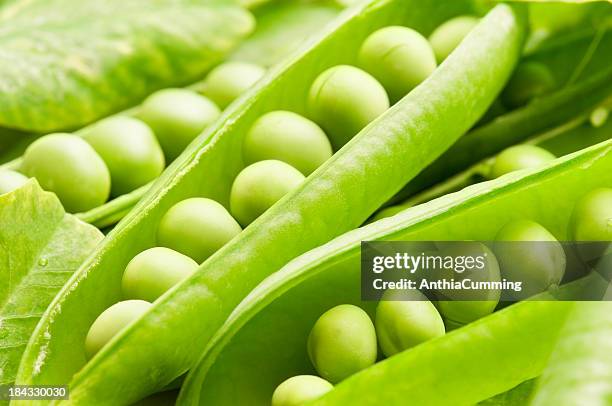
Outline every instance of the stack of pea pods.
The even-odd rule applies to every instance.
[[[0,138],[0,273],[8,281],[0,299],[0,386],[66,387],[66,396],[12,399],[11,405],[456,405],[612,405],[612,290],[600,301],[573,301],[551,293],[582,282],[565,271],[568,242],[582,242],[612,243],[612,78],[612,5],[604,1],[585,4],[489,3],[476,0],[251,1],[202,4],[162,1],[150,11],[152,19],[173,15],[182,25],[151,24],[146,35],[128,11],[147,6],[132,0],[122,18],[130,31],[106,22],[114,6],[84,2],[63,17],[66,28],[92,14],[92,35],[123,41],[130,50],[101,56],[96,80],[78,78],[73,65],[48,65],[66,77],[50,95],[14,85],[31,104],[0,98]],[[531,279],[534,299],[505,304],[497,291],[482,292],[478,300],[452,301],[452,296],[389,292],[376,302],[362,297],[361,252],[363,241],[408,241],[438,248],[450,240],[466,252],[487,252],[486,280]],[[485,242],[545,242],[546,250],[524,259],[522,253],[493,251]],[[53,31],[57,20],[42,18],[45,34],[71,43],[79,32]],[[19,27],[21,11],[0,5],[0,20]],[[48,12],[25,3],[23,13]],[[8,76],[27,74],[7,67]],[[53,0],[57,7],[74,0]],[[123,96],[107,90],[117,85]]]

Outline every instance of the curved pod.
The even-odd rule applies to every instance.
[[[344,148],[310,176],[301,187],[281,200],[230,243],[207,260],[193,276],[162,296],[147,314],[115,338],[74,377],[71,386],[71,404],[109,403],[133,401],[164,386],[189,369],[199,355],[184,343],[198,342],[204,345],[233,309],[258,282],[296,256],[362,223],[374,210],[474,124],[499,91],[519,57],[524,35],[525,21],[522,10],[501,4],[491,12],[440,69],[408,96],[365,129]],[[227,205],[231,182],[242,167],[239,153],[245,132],[259,116],[267,111],[287,109],[304,114],[307,91],[315,77],[331,65],[354,62],[361,42],[374,30],[386,25],[402,23],[427,32],[443,19],[466,8],[466,3],[456,2],[440,11],[438,1],[420,1],[408,8],[404,0],[378,0],[352,8],[305,46],[300,53],[274,69],[257,86],[232,105],[215,125],[200,136],[201,145],[194,143],[172,164],[134,210],[118,225],[57,298],[30,344],[19,374],[20,382],[30,383],[66,380],[84,364],[84,355],[77,350],[68,355],[60,350],[69,343],[77,349],[94,317],[119,298],[121,272],[131,257],[154,244],[154,235],[160,216],[179,200],[194,196],[207,196]],[[346,213],[347,204],[354,209]]]

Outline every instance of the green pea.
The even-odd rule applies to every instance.
[[[339,65],[331,68],[321,73],[310,88],[308,100],[309,111],[313,119],[326,131],[334,148],[339,149],[351,139],[367,125],[383,113],[389,108],[389,100],[384,88],[373,76],[358,68],[346,65]]]
[[[386,291],[377,307],[375,321],[376,331],[380,347],[385,356],[389,357],[431,339],[445,334],[444,323],[437,309],[424,295],[417,291],[411,292],[408,296],[405,292]]]
[[[151,129],[143,122],[137,119],[125,116],[116,116],[101,121],[87,130],[84,135],[84,139],[92,146],[105,162],[110,172],[111,178],[111,196],[117,196],[128,193],[158,177],[164,169],[165,163],[163,152]]]
[[[363,44],[359,52],[359,63],[362,68],[371,74],[383,85],[392,101],[397,102],[428,77],[436,68],[436,58],[428,40],[415,30],[406,27],[396,26],[390,26],[379,30],[370,35]]]
[[[361,370],[375,363],[377,354],[376,332],[368,314],[357,306],[345,304],[334,307],[323,314],[316,322],[308,338],[308,353],[311,361],[320,375],[332,383],[336,383]]]
[[[282,161],[274,160],[267,160],[255,163],[243,169],[235,179],[231,189],[230,198],[230,204],[231,212],[241,225],[246,226],[252,222],[286,194],[300,185],[304,179],[304,175],[296,169]]]
[[[327,381],[319,377],[311,375],[298,375],[290,378],[281,383],[275,390],[272,397],[272,406],[301,406],[322,396],[326,393],[333,389],[333,385]]]
[[[110,173],[103,160],[89,144],[79,136],[68,134],[51,134],[34,141],[25,151],[20,171],[30,177],[35,177],[43,189],[54,192],[58,197],[67,211],[73,213],[86,211],[102,205],[109,197],[111,184]]]
[[[555,80],[549,69],[543,64],[536,62],[524,62],[519,64],[502,93],[501,99],[505,106],[512,109],[520,107],[525,105],[535,98],[543,95],[553,90],[555,86]]]
[[[497,305],[501,294],[500,290],[492,288],[472,291],[462,290],[440,290],[435,293],[438,297],[437,307],[445,322],[448,329],[455,328],[472,322],[493,312]],[[450,280],[462,281],[466,279],[476,282],[492,281],[498,283],[501,279],[499,265],[493,252],[483,244],[475,242],[467,242],[461,243],[454,242],[447,244],[440,243],[440,256],[481,258],[483,263],[482,269],[472,269],[446,268],[439,270],[440,277]]]
[[[85,342],[85,351],[88,358],[91,358],[101,349],[117,334],[133,321],[141,316],[151,307],[151,303],[141,300],[126,300],[113,305],[99,315],[90,328],[87,334]]]
[[[601,187],[594,190],[583,196],[577,203],[574,209],[570,223],[570,234],[573,240],[578,241],[612,241],[612,188],[605,188]]]
[[[123,275],[122,282],[122,290],[124,298],[129,299],[139,299],[153,302],[173,286],[193,273],[197,270],[198,265],[195,261],[187,256],[168,248],[160,247],[156,247],[144,251],[135,256],[128,264]]]
[[[253,125],[245,137],[243,151],[245,163],[249,164],[259,161],[273,159],[285,162],[293,166],[307,176],[333,155],[329,140],[321,128],[313,122],[295,113],[287,111],[274,111],[261,116]]]
[[[495,159],[489,174],[489,178],[493,179],[518,170],[541,167],[556,158],[554,154],[538,146],[524,144],[510,147],[500,153]]]
[[[18,172],[6,169],[0,169],[0,195],[10,192],[20,187],[28,181],[28,177]]]
[[[203,84],[204,88],[203,93],[217,104],[220,108],[224,109],[256,83],[265,73],[265,69],[257,65],[243,62],[227,62],[216,67],[206,77]]]
[[[198,263],[202,262],[242,231],[240,226],[223,205],[213,200],[205,198],[188,198],[171,207],[161,219],[157,233],[157,240],[159,245],[170,248],[190,257]]]
[[[495,239],[503,243],[496,244],[495,252],[501,269],[502,275],[510,281],[523,281],[523,292],[517,293],[517,297],[523,299],[545,291],[550,287],[559,285],[565,273],[566,261],[564,249],[554,236],[548,230],[538,223],[528,220],[515,220],[506,224],[498,233]]]
[[[151,127],[160,143],[168,161],[175,159],[188,145],[194,139],[209,125],[217,119],[220,114],[219,108],[211,101],[205,97],[191,90],[190,89],[165,89],[152,94],[143,102],[137,115],[141,119]]]
[[[443,23],[430,35],[429,39],[437,60],[440,63],[445,60],[467,35],[478,23],[479,19],[473,16],[464,15],[453,18]]]

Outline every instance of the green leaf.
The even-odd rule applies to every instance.
[[[94,120],[133,105],[158,88],[189,83],[194,81],[233,49],[237,42],[252,31],[254,23],[252,16],[242,9],[234,6],[208,6],[185,0],[158,0],[145,2],[138,0],[83,1],[76,0],[21,0],[0,6],[0,126],[35,132],[48,132],[79,127]]]
[[[73,216],[65,213],[60,202],[54,194],[43,192],[35,181],[31,181],[22,187],[12,192],[0,196],[0,278],[3,282],[0,286],[0,385],[13,384],[20,360],[30,336],[44,311],[63,285],[103,237],[102,233],[94,227],[80,221]]]

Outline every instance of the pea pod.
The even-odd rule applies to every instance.
[[[71,386],[71,404],[130,402],[166,385],[188,370],[198,356],[190,345],[204,345],[237,304],[259,282],[292,258],[358,225],[408,180],[443,151],[478,119],[499,91],[520,55],[525,25],[523,9],[500,4],[485,18],[437,71],[404,99],[373,122],[293,192],[280,201],[223,248],[207,260],[194,275],[161,297],[145,315],[117,336],[74,376]],[[453,13],[458,13],[470,8],[468,3],[455,2],[441,12],[436,1],[414,2],[409,8],[404,0],[377,0],[349,9],[308,43],[294,56],[276,67],[247,94],[229,108],[215,125],[200,136],[201,145],[194,143],[172,164],[130,214],[113,230],[57,298],[31,341],[19,373],[18,382],[27,383],[66,381],[85,364],[85,356],[78,346],[96,316],[120,298],[121,273],[132,256],[155,244],[155,232],[160,218],[172,205],[188,197],[205,196],[227,205],[231,183],[243,166],[239,152],[245,132],[262,113],[279,108],[305,114],[307,94],[314,79],[325,69],[338,64],[354,62],[363,39],[379,27],[401,23],[426,32]]]
[[[610,357],[610,330],[612,323],[612,302],[582,302],[577,304],[575,308],[562,331],[563,333],[552,355],[548,366],[539,380],[530,405],[537,405],[608,404],[612,395]]]
[[[556,161],[543,168],[511,175],[467,188],[348,233],[293,260],[282,269],[262,282],[235,310],[209,344],[198,364],[193,368],[182,389],[180,403],[189,405],[204,404],[266,404],[276,386],[289,376],[313,373],[305,345],[309,330],[322,312],[341,303],[359,304],[372,313],[373,302],[361,302],[360,269],[360,241],[377,240],[433,241],[438,240],[492,240],[497,232],[511,219],[530,218],[544,225],[561,239],[567,239],[567,229],[575,202],[586,192],[601,186],[612,184],[612,141],[608,141]],[[413,404],[448,404],[448,399],[459,405],[475,403],[512,388],[525,380],[535,378],[542,372],[568,310],[574,305],[569,302],[533,302],[516,304],[488,317],[390,358],[343,381],[317,404],[333,405],[354,404],[403,404],[408,396]]]
[[[582,116],[561,126],[540,134],[528,140],[526,144],[539,146],[557,156],[563,156],[602,142],[611,138],[612,121],[608,120],[600,127],[593,127],[588,121],[588,117]],[[370,221],[376,220],[390,216],[415,205],[423,203],[446,194],[458,191],[470,185],[483,181],[489,173],[491,166],[494,162],[495,156],[484,160],[431,187],[413,195],[399,204],[383,208]]]
[[[289,2],[281,4],[277,2],[263,6],[259,6],[253,11],[257,24],[254,32],[245,40],[226,58],[231,61],[249,62],[259,66],[269,67],[291,52],[306,38],[307,34],[317,29],[336,15],[340,8],[331,4],[315,3]],[[145,194],[152,184],[148,184],[130,192],[114,198],[104,204],[75,215],[80,219],[103,229],[116,224]],[[16,158],[4,165],[7,169],[19,170],[22,159]],[[205,81],[199,81],[187,87],[201,94],[204,89]],[[232,45],[243,39],[253,29],[250,25],[248,30],[244,29],[239,37],[233,41]],[[139,110],[138,106],[119,113],[131,116],[137,115]],[[89,126],[74,132],[78,135],[84,135],[90,127]],[[237,24],[228,20],[230,27]],[[22,133],[19,137],[26,139]]]
[[[612,91],[612,68],[607,68],[580,82],[537,100],[526,106],[502,115],[491,122],[475,129],[463,137],[435,162],[427,168],[390,201],[393,202],[401,201],[450,176],[467,168],[477,160],[486,158],[516,143],[521,142],[542,132],[563,125],[572,119],[588,113],[597,105],[606,99]]]

